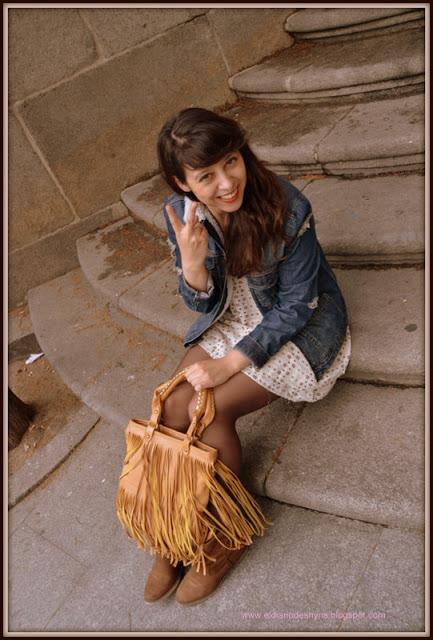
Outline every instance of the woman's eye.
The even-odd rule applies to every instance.
[[[228,160],[228,164],[234,164],[232,163],[236,162],[237,158],[234,156],[232,157]]]

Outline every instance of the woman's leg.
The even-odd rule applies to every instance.
[[[269,392],[243,373],[239,372],[224,383],[214,388],[216,411],[214,419],[201,436],[200,441],[219,449],[219,459],[232,469],[242,483],[241,472],[241,446],[236,432],[235,423],[237,418],[269,404],[279,396]],[[247,547],[243,546],[237,549],[231,548],[230,539],[223,534],[220,538],[212,538],[204,544],[204,551],[214,558],[214,562],[207,562],[207,571],[206,575],[198,571],[190,570],[183,579],[176,593],[176,602],[186,605],[201,602],[213,592],[227,573],[241,558]],[[195,393],[189,404],[189,416],[194,411],[196,399]],[[208,507],[217,519],[221,516],[212,502]],[[224,546],[224,537],[230,546]]]
[[[215,406],[216,410],[214,419],[204,432],[200,439],[204,443],[218,449],[220,459],[240,477],[242,466],[242,451],[240,441],[235,427],[236,421],[239,417],[255,411],[275,401],[279,396],[267,390],[242,372],[238,372],[224,383],[214,388]],[[195,392],[190,401],[188,409],[189,419],[191,419],[195,408],[198,394]]]
[[[215,406],[215,417],[211,424],[207,427],[201,438],[202,442],[218,449],[220,459],[240,477],[242,464],[242,453],[241,444],[235,426],[236,420],[240,417],[257,410],[269,404],[279,397],[264,388],[242,372],[238,372],[224,383],[214,388]],[[186,381],[179,385],[166,399],[163,406],[162,420],[165,425],[185,432],[190,424],[197,401],[198,394],[190,383]],[[194,345],[186,353],[173,373],[173,376],[182,369],[194,363],[212,357],[198,345]]]
[[[151,603],[158,601],[167,596],[175,589],[179,581],[179,571],[184,569],[181,562],[174,568],[167,558],[157,555],[147,579],[144,592],[144,598],[146,602]],[[176,387],[163,403],[162,420],[164,425],[183,431],[187,429],[190,423],[188,412],[188,406],[195,392],[194,387],[186,381]],[[199,361],[211,357],[200,346],[194,345],[186,353],[171,377],[187,366]]]
[[[176,387],[172,393],[167,397],[163,405],[162,418],[163,425],[182,431],[186,431],[191,421],[188,411],[188,406],[195,392],[194,388],[189,382],[185,381]],[[172,377],[181,370],[194,363],[211,357],[207,352],[198,345],[194,345],[188,349],[187,353],[183,357],[172,375]]]

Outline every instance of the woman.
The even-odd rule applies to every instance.
[[[189,424],[200,389],[214,387],[216,416],[202,436],[201,441],[218,449],[220,459],[240,477],[242,472],[242,451],[235,424],[239,417],[259,409],[280,397],[293,401],[316,401],[324,397],[347,368],[351,346],[346,307],[336,280],[317,239],[309,201],[289,182],[265,168],[250,149],[243,129],[233,120],[199,108],[188,108],[164,124],[158,139],[158,153],[161,173],[174,192],[165,202],[164,216],[168,232],[168,242],[175,260],[180,292],[187,307],[202,313],[188,332],[184,344],[190,347],[174,373],[186,369],[186,380],[164,402],[163,424],[185,432]],[[186,574],[176,592],[176,600],[183,604],[197,603],[208,597],[245,550],[229,551],[213,541],[209,550],[217,559],[205,575],[193,570]],[[170,594],[178,584],[182,567],[172,567],[167,559],[157,556],[145,586],[145,601],[154,602]]]

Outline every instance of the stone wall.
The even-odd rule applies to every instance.
[[[284,20],[295,9],[232,9],[8,8],[9,120],[9,229],[9,303],[12,308],[23,301],[29,288],[60,275],[77,266],[75,241],[78,237],[125,215],[127,211],[119,201],[119,194],[125,188],[157,172],[155,145],[157,134],[163,122],[178,110],[190,106],[213,108],[234,103],[237,95],[229,88],[228,80],[231,75],[292,44],[291,38],[284,30]]]

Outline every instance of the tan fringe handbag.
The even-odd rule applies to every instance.
[[[125,432],[127,451],[119,481],[116,504],[118,517],[129,536],[135,540],[139,547],[167,557],[173,565],[180,561],[186,566],[191,564],[206,573],[206,560],[214,560],[204,552],[203,546],[214,537],[226,548],[235,549],[251,544],[253,534],[263,535],[266,524],[273,524],[266,520],[258,504],[233,472],[218,459],[218,450],[200,442],[199,438],[214,418],[215,408],[213,389],[205,389],[199,392],[196,409],[186,434],[161,424],[162,404],[175,387],[187,378],[183,369],[171,379],[154,390],[151,420],[130,419]],[[223,544],[221,537],[232,545]],[[212,504],[214,513],[208,510]]]

